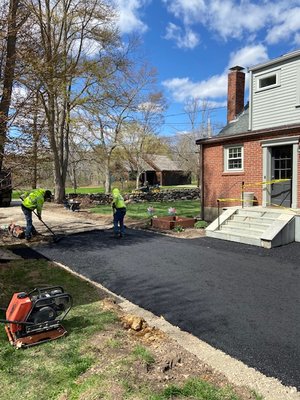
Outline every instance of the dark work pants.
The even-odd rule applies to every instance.
[[[124,218],[126,214],[126,208],[118,208],[120,209],[115,209],[115,211],[113,217],[114,229],[114,233],[116,234],[121,233],[119,234],[124,234],[125,230],[124,223]]]
[[[32,210],[31,210],[27,208],[22,205],[21,207],[25,217],[26,223],[25,237],[26,239],[30,239],[32,235],[34,235],[36,234],[36,230],[32,223]]]

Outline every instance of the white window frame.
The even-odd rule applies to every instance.
[[[277,70],[274,70],[259,74],[255,75],[256,83],[256,92],[259,92],[277,87],[279,87],[281,84],[280,80],[281,76],[281,70],[279,69],[275,69]],[[260,82],[264,79],[271,77],[271,76],[275,76],[276,78],[276,83],[262,87],[260,87]]]
[[[244,146],[242,145],[232,145],[228,146],[225,146],[224,149],[224,172],[243,172],[244,170]],[[232,159],[241,159],[241,168],[229,168],[229,161]],[[235,148],[240,148],[241,150],[241,157],[229,158],[229,155],[230,149],[234,149]]]

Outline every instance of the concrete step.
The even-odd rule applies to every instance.
[[[249,210],[249,208],[247,209],[238,209],[235,215],[242,216],[251,217],[262,218],[277,219],[280,215],[280,213],[273,212],[271,211],[253,210]]]
[[[231,233],[225,232],[221,230],[219,231],[207,231],[206,234],[208,237],[212,237],[218,239],[231,241],[252,245],[257,246],[261,246],[261,240],[259,237],[251,235],[244,235],[246,234],[241,235],[233,233]]]
[[[270,223],[266,223],[266,221],[261,222],[261,221],[250,221],[246,219],[247,220],[239,221],[241,220],[236,220],[236,218],[233,218],[233,219],[225,221],[224,226],[236,227],[238,230],[239,228],[244,229],[242,228],[251,229],[265,230],[271,225]]]
[[[266,217],[264,216],[260,217],[248,215],[241,215],[235,214],[234,216],[234,220],[240,222],[247,222],[260,223],[260,222],[264,224],[271,225],[277,218]]]
[[[252,229],[244,227],[240,228],[239,228],[225,224],[221,226],[220,229],[222,232],[226,232],[230,234],[232,233],[237,234],[242,236],[245,235],[249,235],[255,237],[260,237],[263,233],[266,230],[262,229]]]
[[[294,217],[294,213],[283,213],[272,210],[266,210],[259,208],[251,207],[249,208],[234,208],[225,210],[221,216],[210,224],[206,230],[206,235],[214,238],[248,244],[268,248],[270,248],[293,242],[295,238],[295,227],[293,221]],[[221,224],[218,230],[218,222]]]

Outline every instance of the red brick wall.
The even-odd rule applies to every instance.
[[[232,173],[224,172],[224,149],[223,144],[217,144],[205,145],[203,149],[204,177],[204,207],[217,207],[217,198],[232,198],[241,199],[241,187],[243,181],[246,185],[245,192],[253,192],[257,202],[255,205],[261,205],[262,201],[262,185],[252,185],[255,183],[262,182],[262,172],[263,152],[260,140],[275,138],[271,135],[258,138],[254,140],[234,140],[230,142],[226,142],[226,145],[244,145],[244,171]],[[220,202],[220,207],[224,207],[241,205],[241,201]],[[300,171],[300,153],[298,156],[298,171]],[[298,204],[300,204],[300,190],[298,190]],[[300,185],[300,173],[298,173],[298,188]],[[291,136],[295,136],[294,132]]]

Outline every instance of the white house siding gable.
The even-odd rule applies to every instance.
[[[293,124],[300,123],[300,57],[283,63],[267,67],[268,68],[253,72],[252,87],[251,86],[252,100],[251,108],[252,120],[252,130],[262,129]],[[279,80],[277,85],[271,86],[268,88],[258,89],[258,80],[270,72],[272,74],[278,73]]]

